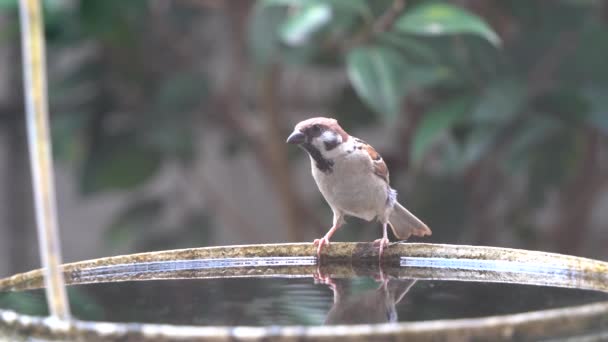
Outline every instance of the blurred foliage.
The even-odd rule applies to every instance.
[[[550,5],[539,2],[519,1],[474,1],[466,8],[443,1],[361,1],[347,2],[333,1],[264,0],[256,2],[252,24],[251,46],[260,66],[271,63],[325,65],[329,60],[335,66],[345,68],[352,87],[361,100],[381,119],[390,123],[405,117],[416,126],[406,155],[416,168],[435,174],[435,181],[425,184],[424,192],[432,193],[433,186],[457,177],[467,185],[460,188],[461,195],[447,196],[444,189],[431,197],[426,208],[420,208],[433,227],[441,226],[443,214],[462,225],[479,225],[488,222],[478,218],[517,184],[526,184],[524,194],[512,194],[506,217],[529,217],[532,212],[546,204],[549,192],[561,191],[579,175],[588,172],[582,160],[585,149],[593,145],[594,134],[606,135],[608,68],[600,62],[608,59],[608,40],[600,38],[607,30],[606,4],[599,1],[556,1]],[[469,211],[464,222],[458,213],[451,215],[444,210],[448,196],[468,204],[462,210]],[[336,113],[349,125],[358,124],[346,113]],[[586,182],[599,184],[602,180],[601,171]],[[416,111],[409,108],[407,102],[422,103],[422,108]],[[519,224],[530,225],[529,221],[511,223],[516,231]],[[579,208],[584,217],[591,208]],[[477,240],[485,240],[482,233]]]
[[[50,77],[51,120],[54,155],[61,162],[71,165],[78,173],[80,193],[90,196],[110,191],[125,190],[136,191],[142,188],[160,172],[164,163],[171,162],[187,167],[193,158],[196,115],[207,94],[207,80],[195,63],[195,58],[183,59],[179,65],[171,64],[182,55],[173,45],[173,36],[162,36],[160,30],[152,25],[150,2],[145,0],[122,1],[118,0],[44,0],[47,45],[51,56],[62,49],[94,50],[84,57],[78,58],[58,77]],[[139,250],[162,246],[158,241],[174,246],[200,246],[208,243],[210,221],[198,212],[189,213],[173,227],[168,227],[161,219],[162,209],[170,203],[165,197],[157,197],[138,200],[120,214],[108,228],[107,241],[114,248],[132,247]],[[188,22],[179,22],[186,10],[182,11],[165,24],[174,36],[188,30]],[[17,13],[17,0],[2,0],[0,9]],[[143,211],[147,217],[146,226],[134,225]],[[149,240],[136,239],[144,230],[149,233]],[[175,229],[175,235],[162,232],[163,228]],[[7,38],[17,38],[18,31],[14,30]],[[154,210],[146,210],[151,202],[156,204]],[[196,224],[201,232],[192,233]],[[160,39],[141,39],[147,35]],[[150,51],[159,51],[153,56],[149,56]]]
[[[608,2],[585,0],[528,1],[474,0],[470,1],[386,0],[244,0],[214,1],[94,0],[44,0],[45,20],[50,66],[50,92],[54,157],[75,169],[80,191],[89,197],[121,190],[133,197],[108,226],[103,241],[114,251],[139,251],[209,245],[215,220],[210,208],[183,208],[180,219],[166,219],[180,194],[141,195],[168,163],[189,170],[203,147],[197,137],[202,134],[201,123],[224,129],[223,153],[227,158],[246,150],[258,159],[260,169],[275,159],[266,154],[280,149],[264,149],[268,141],[255,141],[256,136],[272,137],[286,133],[295,119],[290,117],[279,124],[285,132],[272,132],[275,126],[250,113],[268,111],[255,102],[257,81],[275,67],[341,71],[348,81],[324,105],[349,131],[364,128],[391,130],[381,151],[390,168],[393,185],[399,190],[400,200],[433,227],[433,237],[424,241],[503,244],[515,247],[555,250],[581,254],[581,239],[593,240],[586,233],[594,196],[606,183],[606,138],[608,134]],[[35,314],[44,309],[41,300],[9,294],[0,298],[0,306]],[[353,240],[378,237],[369,224],[349,219],[350,228],[337,235]],[[281,314],[298,316],[309,322],[319,321],[319,308],[285,307]],[[205,57],[225,48],[236,57],[208,75],[217,65]],[[0,31],[0,43],[8,45],[19,38],[15,20]],[[539,211],[554,204],[554,217],[544,228],[537,218]],[[86,315],[96,317],[102,314],[95,302],[82,298],[78,308],[90,310]],[[17,14],[17,0],[0,0],[0,12]],[[329,213],[319,194],[309,213]],[[214,44],[199,46],[203,35],[217,35]],[[279,183],[272,170],[262,169],[272,183]],[[223,85],[224,78],[233,78],[234,87]],[[565,235],[567,246],[555,241]]]
[[[200,123],[214,122],[226,129],[223,155],[231,156],[249,148],[263,166],[269,162],[263,154],[273,150],[253,138],[261,133],[268,137],[274,126],[239,111],[239,107],[254,107],[256,113],[267,109],[255,102],[256,82],[278,64],[284,69],[301,67],[343,71],[348,81],[326,105],[348,130],[364,127],[391,127],[397,134],[382,152],[391,169],[391,177],[403,200],[432,225],[437,239],[483,242],[485,234],[470,232],[484,225],[505,226],[523,237],[521,242],[531,248],[540,240],[534,217],[535,212],[547,205],[550,194],[577,199],[588,189],[598,189],[598,174],[589,171],[593,166],[594,137],[608,135],[608,72],[607,7],[605,2],[560,0],[549,3],[525,1],[321,0],[266,0],[234,2],[176,1],[166,6],[150,0],[45,0],[46,33],[50,50],[76,48],[84,52],[50,80],[54,156],[77,170],[81,193],[89,195],[128,190],[135,200],[107,227],[106,242],[115,248],[145,249],[208,244],[213,215],[190,209],[180,221],[162,219],[172,203],[170,195],[138,196],[168,163],[188,169],[202,148],[197,139]],[[203,55],[217,46],[191,49],[201,34],[198,23],[220,16],[229,29],[217,34],[233,55],[239,55],[239,42],[244,53],[217,73],[237,85],[232,88],[205,73],[211,68]],[[1,11],[16,11],[16,0],[0,0]],[[566,216],[568,210],[588,211],[588,206],[574,206],[558,213]],[[491,219],[486,214],[500,204],[502,212]],[[8,30],[0,35],[4,41],[18,30]],[[261,171],[276,180],[274,172]],[[255,125],[251,131],[237,129]]]

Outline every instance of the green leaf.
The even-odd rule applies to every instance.
[[[377,112],[390,117],[396,117],[400,111],[402,98],[404,94],[403,87],[407,66],[402,56],[392,49],[376,46],[354,48],[347,54],[347,68],[348,76],[354,88],[359,95],[371,108]]]
[[[419,63],[434,64],[439,63],[439,57],[437,52],[428,45],[414,38],[398,34],[394,32],[386,32],[377,36],[376,39],[383,44],[393,47],[404,53],[408,58],[410,60],[418,61]]]
[[[101,147],[96,150],[90,152],[88,159],[85,163],[81,177],[81,191],[86,194],[106,190],[129,189],[143,184],[156,174],[161,165],[161,158],[158,152],[138,145],[131,141],[118,138]]]
[[[290,15],[287,19],[281,26],[279,30],[279,34],[282,40],[288,45],[295,46],[307,43],[311,37],[332,20],[332,11],[331,7],[325,4],[316,3],[299,8],[295,13]]]
[[[416,7],[401,17],[395,24],[396,29],[401,32],[411,34],[436,36],[440,35],[461,34],[471,34],[476,35],[485,39],[496,46],[500,45],[500,39],[496,33],[479,17],[461,8],[445,3],[427,3]]]
[[[421,65],[410,65],[403,56],[393,49],[381,46],[367,46],[353,49],[347,55],[347,72],[352,85],[358,94],[374,111],[383,115],[390,119],[394,118],[401,112],[401,104],[404,96],[413,89],[431,85],[449,76],[449,70],[440,67]]]
[[[472,102],[470,96],[462,96],[440,105],[425,114],[414,136],[411,153],[413,162],[419,162],[435,141],[446,131],[456,123],[463,119],[470,109]]]
[[[367,17],[371,15],[371,11],[368,5],[365,0],[264,0],[260,3],[265,6],[272,5],[295,6],[305,6],[315,4],[324,5],[328,5],[337,10],[342,10],[355,12]]]

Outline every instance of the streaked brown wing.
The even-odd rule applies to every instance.
[[[365,144],[363,147],[368,153],[372,161],[373,170],[376,175],[383,179],[389,184],[389,172],[386,164],[378,152],[369,144]]]

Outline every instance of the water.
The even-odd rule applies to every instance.
[[[183,273],[233,266],[255,268],[247,261],[239,260],[210,262],[200,261],[163,262],[99,267],[85,270],[72,276],[72,281],[95,283],[70,286],[71,306],[76,317],[82,320],[121,322],[163,323],[216,326],[248,325],[252,326],[350,324],[417,321],[483,317],[573,306],[608,300],[608,294],[600,291],[499,282],[398,279],[364,267],[359,273],[368,273],[372,276],[333,277],[325,275],[324,279],[314,279],[312,274],[289,274],[266,277],[254,274],[252,278],[245,277],[196,279],[196,274],[190,274],[191,279],[183,278]],[[0,307],[36,315],[45,315],[45,299],[43,289],[15,292],[0,292]],[[295,263],[293,259],[263,260],[254,266],[283,265],[306,265],[306,258]],[[125,277],[141,278],[150,275],[149,281],[124,281]],[[440,268],[459,266],[451,262],[434,265]],[[412,263],[411,269],[430,265],[426,262],[420,264]],[[514,270],[510,267],[504,267],[503,276]],[[548,277],[563,274],[559,271],[550,273]],[[155,280],[160,274],[169,279]],[[462,268],[470,269],[471,265],[463,263]],[[524,272],[534,272],[528,266]],[[396,269],[388,269],[395,275]]]
[[[472,318],[557,308],[591,303],[608,299],[608,294],[596,291],[515,284],[448,281],[425,281],[390,279],[386,285],[368,277],[358,277],[347,279],[328,279],[325,284],[316,282],[309,278],[196,279],[166,280],[79,285],[70,288],[71,305],[78,319],[119,322],[168,323],[184,325],[224,326],[241,325],[261,326],[272,325],[304,325],[349,324],[419,321],[442,319]],[[17,293],[0,293],[0,303],[4,303],[3,308],[21,309],[24,302],[31,308],[45,308],[44,293],[41,289]],[[31,314],[45,314],[42,310]]]

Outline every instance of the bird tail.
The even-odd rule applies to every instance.
[[[396,202],[393,210],[389,217],[389,224],[391,227],[393,232],[397,238],[404,240],[408,238],[412,235],[417,236],[423,236],[432,234],[431,230],[420,220],[400,204]]]

